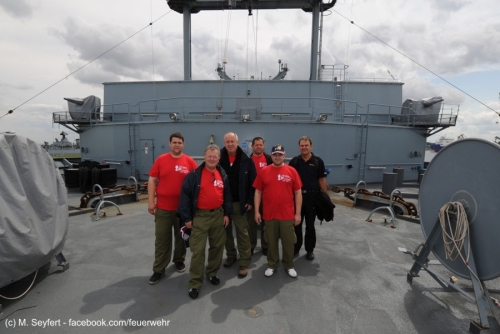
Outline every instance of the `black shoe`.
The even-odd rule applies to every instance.
[[[314,260],[315,257],[313,252],[307,252],[306,259],[311,261]]]
[[[176,262],[175,265],[177,272],[181,273],[185,271],[185,264],[182,262]]]
[[[262,251],[263,255],[266,255],[267,257],[268,249],[267,248],[263,248]]]
[[[163,274],[157,273],[156,272],[150,277],[149,282],[150,283],[148,284],[153,285],[159,282],[160,278],[164,275]]]
[[[198,297],[199,293],[199,289],[193,288],[192,287],[189,291],[189,295],[192,299],[196,299]]]
[[[223,265],[225,267],[230,267],[232,266],[235,261],[236,263],[236,258],[227,258]]]
[[[216,276],[210,276],[212,277],[207,277],[208,280],[214,285],[219,285],[220,283],[220,279]]]

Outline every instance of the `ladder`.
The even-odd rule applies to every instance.
[[[130,123],[129,124],[129,153],[130,159],[129,157],[130,165],[130,176],[134,176],[136,171],[136,151],[137,153],[136,144],[136,139],[138,136],[138,126],[139,125],[134,122]]]
[[[359,168],[358,181],[365,181],[365,174],[366,152],[367,148],[368,128],[368,123],[362,121],[359,125],[356,132],[357,147],[359,147],[358,155],[359,159]]]

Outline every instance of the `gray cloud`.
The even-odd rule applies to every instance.
[[[33,14],[33,10],[28,0],[0,0],[0,6],[10,15],[14,17],[23,18],[31,18]]]
[[[151,39],[146,30],[129,39],[125,40],[137,32],[127,28],[106,25],[94,26],[75,18],[69,18],[65,21],[63,30],[49,28],[49,33],[58,38],[75,50],[78,54],[67,65],[70,71],[74,71],[124,40],[125,42],[99,58],[76,73],[74,77],[81,82],[92,85],[99,85],[103,82],[126,80],[153,80],[153,65]],[[171,78],[171,67],[175,66],[172,60],[180,58],[178,52],[174,55],[173,50],[180,50],[177,46],[171,49],[172,44],[181,44],[177,35],[165,33],[159,33],[153,38],[155,60],[155,75],[161,78],[175,79],[176,74]]]
[[[1,81],[0,82],[0,87],[11,88],[19,90],[32,90],[35,88],[31,85],[27,84],[12,84]]]

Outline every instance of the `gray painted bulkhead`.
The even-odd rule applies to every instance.
[[[169,151],[168,138],[171,133],[179,131],[186,137],[185,152],[193,156],[202,156],[205,147],[213,140],[216,145],[223,146],[223,135],[231,130],[239,135],[240,144],[247,153],[251,153],[250,142],[257,135],[265,138],[268,152],[273,144],[281,144],[285,146],[288,158],[298,154],[298,139],[305,134],[313,139],[313,152],[321,156],[332,173],[327,177],[328,184],[352,184],[361,179],[367,182],[381,182],[383,174],[397,167],[405,168],[405,180],[416,180],[418,176],[417,168],[423,164],[426,129],[391,125],[391,115],[401,115],[402,83],[271,81],[180,81],[176,82],[156,82],[106,83],[104,113],[112,118],[112,122],[98,122],[85,129],[81,136],[81,145],[89,150],[82,154],[83,159],[113,162],[119,177],[126,178],[131,175],[146,181],[150,167],[159,155]],[[337,85],[341,85],[341,99],[333,99]],[[320,113],[328,114],[326,122],[317,122]],[[241,114],[249,114],[252,121],[242,122]],[[176,113],[180,120],[174,122],[170,118],[170,113]],[[155,90],[159,98],[152,102]]]
[[[311,124],[287,123],[284,130],[283,124],[265,123],[217,122],[200,124],[186,123],[159,122],[139,125],[137,145],[135,171],[131,170],[131,165],[125,162],[130,161],[128,137],[129,130],[127,125],[119,125],[95,127],[87,133],[91,139],[91,133],[95,131],[99,132],[95,143],[89,144],[95,149],[90,149],[85,158],[100,161],[109,161],[121,164],[112,166],[118,169],[118,176],[124,178],[133,175],[142,180],[146,180],[150,168],[155,160],[160,154],[169,152],[168,137],[173,132],[180,131],[185,137],[185,153],[194,156],[201,156],[213,135],[214,143],[222,147],[224,134],[230,131],[237,132],[240,144],[247,153],[251,153],[251,140],[257,135],[265,138],[268,152],[273,144],[283,144],[289,157],[299,154],[298,145],[298,138],[303,135],[309,135],[313,141],[313,151],[322,157],[327,168],[332,168],[332,172],[327,179],[329,184],[352,184],[358,182],[360,157],[360,150],[356,135],[360,125],[348,124],[327,124],[317,123]],[[401,167],[405,169],[405,180],[415,180],[419,177],[415,168],[421,166],[426,142],[421,135],[416,132],[403,128],[379,126],[370,126],[368,128],[365,182],[380,182],[384,172],[392,172],[393,168]],[[146,153],[144,143],[151,143],[150,138],[154,138],[153,147],[149,146]],[[416,158],[411,153],[417,152]]]
[[[162,112],[235,112],[235,98],[242,99],[271,99],[264,102],[270,107],[270,112],[279,112],[282,105],[295,107],[287,111],[292,113],[309,112],[314,109],[321,113],[321,108],[331,109],[333,105],[332,100],[338,98],[345,101],[356,101],[358,106],[353,102],[345,102],[343,108],[347,114],[357,113],[366,113],[367,105],[372,104],[369,114],[384,114],[389,113],[401,115],[402,95],[402,83],[398,82],[316,81],[305,81],[239,80],[227,81],[184,81],[104,83],[104,112],[109,113],[129,112],[133,113]],[[340,85],[341,97],[336,96],[337,85]],[[222,110],[216,109],[222,99]],[[385,105],[394,106],[393,108],[381,107],[376,105]],[[309,98],[321,98],[330,100],[313,99],[312,104]],[[294,98],[287,103],[286,98]],[[146,101],[159,100],[155,103]],[[298,109],[303,106],[305,110]]]

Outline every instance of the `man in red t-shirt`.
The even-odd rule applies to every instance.
[[[264,150],[265,149],[264,140],[262,137],[255,137],[252,141],[252,153],[250,156],[254,163],[257,174],[265,167],[272,164],[272,160],[271,156],[265,153]],[[258,226],[255,221],[254,216],[254,208],[249,211],[248,218],[248,231],[250,239],[251,252],[253,256],[255,247],[257,246],[257,234]],[[264,236],[264,228],[265,224],[263,219],[260,226],[261,228],[261,243],[262,253],[267,256],[268,246],[266,240]],[[262,214],[262,204],[259,212]]]
[[[184,145],[184,137],[179,132],[171,134],[169,144],[171,152],[161,155],[157,158],[150,171],[148,185],[148,209],[149,213],[155,216],[155,258],[153,266],[153,274],[148,282],[151,284],[156,284],[164,274],[167,266],[172,258],[172,229],[174,234],[175,246],[173,257],[173,261],[178,272],[185,272],[185,263],[186,249],[185,244],[180,235],[180,220],[177,214],[182,183],[187,174],[198,167],[196,162],[190,157],[182,152]]]
[[[294,246],[296,239],[294,226],[300,224],[301,218],[301,213],[302,195],[301,191],[302,183],[300,177],[295,169],[289,166],[284,164],[285,152],[283,145],[277,145],[272,148],[271,153],[273,164],[266,167],[259,172],[253,184],[255,191],[254,201],[255,211],[255,220],[258,225],[263,219],[267,222],[264,228],[268,243],[268,252],[267,256],[268,264],[268,268],[265,272],[266,277],[272,276],[279,265],[279,250],[278,245],[281,238],[283,266],[290,276],[294,278],[298,276],[293,263]],[[266,200],[262,217],[259,210],[263,196]]]

